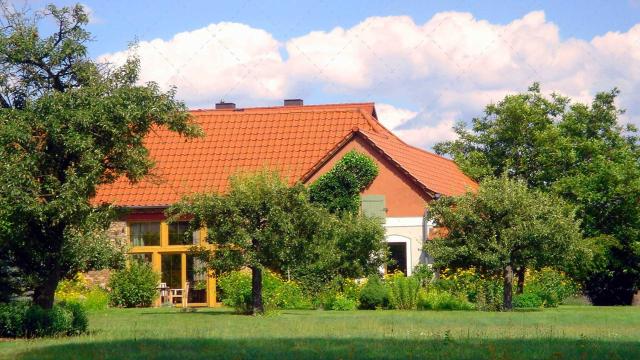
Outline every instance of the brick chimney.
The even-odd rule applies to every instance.
[[[220,102],[215,104],[215,109],[235,109],[236,107],[236,105],[237,104],[228,102],[220,101]]]
[[[303,99],[285,99],[284,102],[284,106],[303,106]]]

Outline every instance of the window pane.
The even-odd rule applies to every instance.
[[[169,288],[182,288],[181,274],[182,260],[182,254],[162,254],[161,261],[161,270],[162,268],[161,282],[166,283]]]
[[[191,234],[188,230],[189,226],[189,222],[174,222],[169,224],[169,245],[186,245],[197,244],[198,237],[199,235],[199,231],[195,231]]]
[[[187,280],[189,284],[188,302],[193,303],[206,303],[206,298],[207,292],[206,286],[207,272],[205,264],[200,260],[190,255],[187,255]]]
[[[129,254],[131,261],[135,261],[137,262],[151,264],[152,260],[152,254],[150,253],[138,253],[134,254]]]
[[[130,223],[130,239],[133,246],[160,246],[160,222],[141,222],[139,223]]]

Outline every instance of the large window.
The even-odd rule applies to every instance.
[[[390,252],[389,254],[390,264],[387,265],[387,273],[393,273],[397,271],[401,271],[406,275],[408,274],[407,270],[407,244],[403,242],[393,242],[388,244]]]
[[[136,253],[134,254],[130,254],[130,260],[133,261],[141,263],[149,264],[149,266],[152,262],[152,253]]]
[[[189,232],[189,223],[185,221],[181,221],[179,222],[174,222],[169,224],[168,227],[169,234],[168,235],[169,241],[169,245],[190,245],[198,243],[199,235],[199,231]]]
[[[133,246],[160,246],[160,222],[141,222],[137,223],[133,222],[135,223],[130,223],[130,241]]]

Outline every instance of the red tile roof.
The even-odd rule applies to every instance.
[[[191,110],[195,122],[201,126],[206,135],[202,138],[187,140],[165,129],[157,129],[148,136],[145,143],[156,164],[151,176],[134,185],[123,178],[113,183],[99,188],[93,203],[112,203],[122,206],[167,206],[177,201],[185,194],[200,192],[222,192],[226,190],[229,176],[238,171],[253,171],[266,167],[277,170],[292,183],[308,177],[321,162],[354,136],[359,135],[368,140],[401,168],[427,191],[449,195],[465,192],[466,187],[475,188],[476,184],[464,175],[452,161],[420,149],[405,144],[377,121],[373,103],[314,105],[241,109],[231,110]]]

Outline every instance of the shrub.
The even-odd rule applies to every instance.
[[[245,272],[239,271],[234,271],[220,276],[217,281],[218,286],[220,289],[220,296],[222,303],[226,306],[233,307],[237,312],[244,313],[248,313],[251,306],[251,275]]]
[[[331,310],[345,311],[354,310],[357,308],[358,304],[356,300],[342,293],[338,293],[334,299],[331,308]]]
[[[56,305],[50,309],[44,309],[36,305],[32,305],[26,312],[24,322],[24,331],[26,336],[31,337],[53,336],[72,333],[73,319],[73,313],[63,307]]]
[[[33,337],[67,335],[74,335],[86,332],[88,325],[88,320],[85,311],[81,305],[77,303],[65,303],[57,304],[51,309],[43,309],[37,305],[32,305],[26,302],[15,302],[0,305],[0,337]]]
[[[154,300],[159,295],[157,289],[159,281],[159,275],[153,271],[150,265],[145,263],[132,261],[127,268],[113,273],[110,278],[108,286],[111,290],[109,294],[109,301],[112,306],[125,307],[137,307],[150,306]]]
[[[474,305],[461,295],[456,295],[446,291],[434,289],[428,290],[430,291],[424,290],[420,291],[418,298],[417,306],[418,310],[474,310]]]
[[[63,302],[58,305],[72,313],[72,321],[70,329],[66,332],[70,335],[77,335],[86,332],[88,328],[88,319],[84,305],[76,302]]]
[[[285,281],[277,275],[269,271],[263,272],[263,299],[264,305],[267,310],[276,309],[308,309],[312,307],[311,302],[304,294],[299,284],[293,281]],[[251,295],[251,276],[248,272],[240,271],[235,271],[220,276],[218,280],[218,285],[221,291],[220,296],[224,305],[235,308],[239,313],[248,313],[251,307],[252,296]]]
[[[360,309],[366,309],[370,310],[389,307],[389,291],[380,277],[376,275],[373,275],[368,278],[366,283],[360,291],[359,295]]]
[[[0,337],[21,337],[25,336],[24,329],[24,320],[27,312],[30,306],[28,302],[21,302],[13,302],[4,304],[0,304]]]
[[[406,310],[415,309],[417,304],[418,292],[420,287],[418,280],[412,277],[406,277],[401,273],[397,273],[387,277],[387,282],[389,290],[389,302],[391,307],[395,309]]]
[[[512,302],[514,308],[539,308],[543,306],[543,300],[535,293],[525,293],[519,294],[514,296]]]
[[[415,265],[412,275],[419,283],[421,287],[426,287],[430,284],[433,279],[434,273],[430,266],[426,264],[418,264],[416,267]]]
[[[89,286],[85,278],[80,273],[72,279],[64,280],[60,282],[56,290],[55,297],[56,301],[63,302],[71,302],[80,303],[87,310],[102,310],[107,308],[109,301],[109,295],[107,291],[97,286]]]
[[[542,300],[545,307],[556,307],[567,299],[579,293],[579,285],[565,274],[549,268],[545,268],[539,271],[533,271],[528,273],[526,278],[524,293],[534,293]]]

